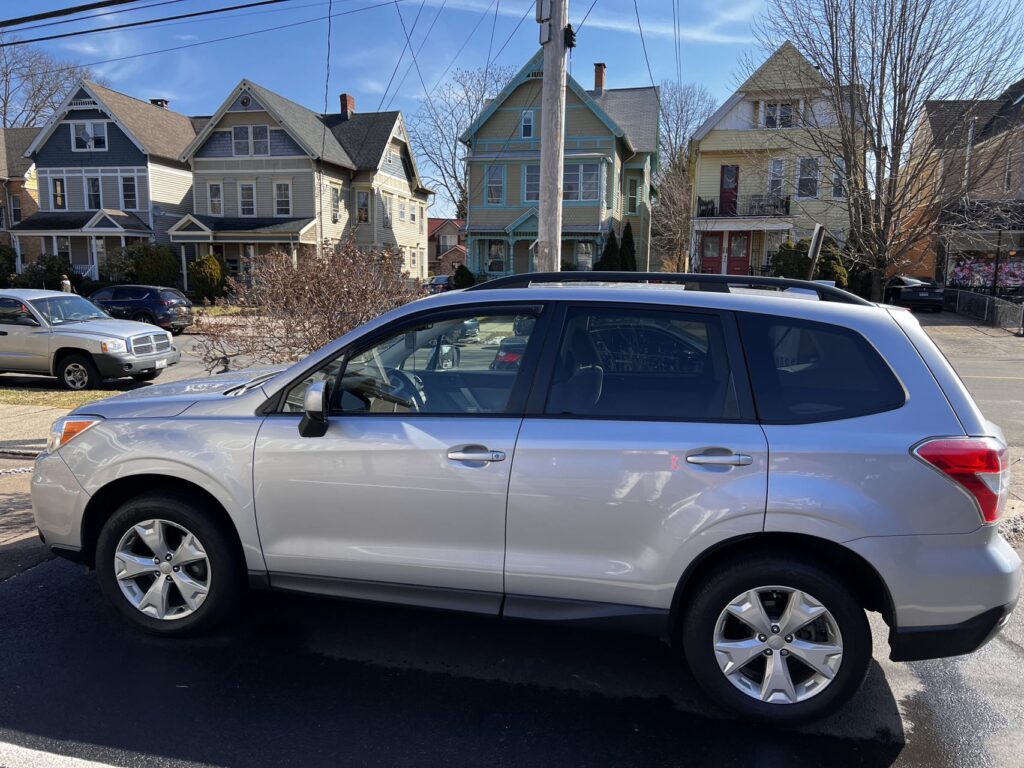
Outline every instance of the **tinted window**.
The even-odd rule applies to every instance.
[[[161,289],[159,293],[160,298],[167,301],[187,301],[187,298],[180,292],[174,289]]]
[[[716,316],[649,310],[584,309],[571,311],[563,335],[546,406],[546,413],[613,418],[668,419],[738,419],[736,396],[720,319]]]
[[[149,293],[148,289],[140,287],[127,286],[115,288],[114,293],[114,300],[121,301],[125,301],[140,300],[146,297]]]
[[[20,324],[28,320],[33,320],[32,315],[24,304],[20,300],[11,298],[0,298],[0,324]]]
[[[762,421],[777,423],[796,423],[843,419],[891,410],[902,406],[906,400],[903,388],[889,367],[867,340],[857,332],[838,326],[808,321],[752,314],[740,314],[740,324],[759,416]]]
[[[105,301],[110,300],[113,294],[113,289],[107,288],[108,289],[103,289],[95,293],[91,298],[92,300],[97,301]]]

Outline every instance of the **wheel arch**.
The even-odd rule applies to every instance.
[[[50,369],[50,374],[56,376],[58,372],[59,365],[64,358],[76,354],[88,357],[91,361],[93,357],[91,351],[77,347],[69,347],[63,346],[56,349],[51,358]]]
[[[193,500],[211,513],[216,523],[228,536],[239,563],[244,567],[246,560],[240,535],[229,513],[217,498],[207,490],[188,480],[163,474],[138,474],[119,478],[105,485],[92,495],[83,512],[81,531],[81,561],[90,568],[95,568],[95,554],[100,532],[108,519],[127,501],[144,494],[165,491]]]
[[[766,532],[735,537],[720,542],[704,552],[689,565],[678,582],[673,598],[669,618],[670,639],[677,640],[687,599],[699,586],[707,575],[725,562],[747,556],[764,555],[789,556],[810,562],[830,572],[852,589],[859,602],[865,609],[880,612],[888,625],[893,626],[894,614],[893,602],[887,586],[878,571],[862,556],[834,541],[804,534],[784,532]]]

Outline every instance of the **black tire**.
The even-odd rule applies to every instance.
[[[139,322],[156,325],[155,324],[154,318],[149,314],[145,312],[138,312],[133,315],[131,319],[134,321]]]
[[[205,633],[224,621],[236,610],[246,589],[244,567],[230,534],[200,499],[186,495],[156,491],[138,496],[122,504],[106,523],[100,533],[96,551],[96,572],[102,592],[118,613],[135,627],[152,634],[163,636],[192,636]],[[132,526],[149,519],[161,519],[183,527],[198,539],[209,561],[209,591],[204,601],[189,615],[174,619],[158,619],[144,614],[134,606],[122,592],[115,574],[114,554],[122,537]]]
[[[155,380],[160,375],[161,371],[154,370],[149,372],[138,374],[131,376],[132,379],[137,382],[147,382]]]
[[[175,328],[170,330],[171,334],[174,336],[178,336],[184,333],[185,328]]]
[[[799,561],[798,556],[790,557],[765,555],[722,564],[698,586],[683,610],[682,642],[687,662],[697,682],[716,703],[745,718],[775,725],[794,726],[822,718],[846,704],[855,694],[865,678],[872,653],[872,638],[864,610],[849,589],[829,571],[817,565]],[[842,636],[843,656],[834,678],[816,695],[797,703],[766,703],[739,690],[720,669],[714,649],[715,628],[720,614],[730,602],[745,591],[768,585],[802,590],[816,599],[832,614]]]
[[[73,391],[79,391],[87,389],[93,389],[99,386],[102,379],[91,357],[87,354],[69,354],[61,359],[56,368],[56,374],[62,388]]]

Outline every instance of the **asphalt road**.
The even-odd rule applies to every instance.
[[[1024,728],[1024,612],[1018,611],[1000,637],[970,657],[904,664],[887,661],[886,627],[873,616],[875,659],[864,687],[851,704],[832,718],[797,731],[773,730],[738,722],[706,703],[674,650],[651,638],[276,594],[253,594],[227,629],[203,640],[165,641],[138,634],[116,618],[101,599],[94,576],[20,538],[17,552],[34,558],[0,572],[0,766],[339,766],[673,766],[1020,766]],[[1024,446],[1021,408],[1024,341],[995,336],[940,318],[932,332],[992,419],[1003,425],[1012,444]],[[24,477],[9,473],[27,463],[0,460],[0,563],[15,550],[3,539],[3,522],[25,514]]]

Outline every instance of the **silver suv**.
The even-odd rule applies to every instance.
[[[46,290],[0,290],[0,373],[24,373],[56,376],[63,388],[74,390],[95,388],[105,379],[129,377],[137,381],[152,381],[166,368],[180,362],[180,352],[173,346],[170,333],[147,323],[114,319],[98,306],[78,295]]]
[[[580,284],[566,281],[653,278],[571,273],[511,278],[419,300],[357,329],[283,372],[235,373],[159,386],[85,406],[54,424],[47,452],[36,461],[32,498],[40,534],[55,551],[96,568],[100,587],[121,615],[139,627],[165,636],[205,631],[228,615],[248,586],[467,611],[500,617],[600,624],[659,633],[682,651],[701,686],[719,703],[747,717],[790,724],[823,715],[850,699],[864,677],[873,650],[865,611],[880,612],[889,626],[890,658],[906,661],[972,652],[1002,627],[1018,596],[1021,561],[995,529],[1008,494],[1007,450],[999,428],[985,420],[957,376],[909,311],[876,306],[831,287],[793,281],[677,275],[657,278],[684,285]],[[471,338],[461,332],[470,319],[480,328]]]

